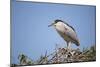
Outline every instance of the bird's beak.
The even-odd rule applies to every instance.
[[[54,23],[53,23],[49,25],[47,26],[50,27],[54,25]]]

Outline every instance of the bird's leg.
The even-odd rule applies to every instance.
[[[70,53],[71,49],[71,42],[67,42],[67,48],[69,51]]]
[[[71,42],[67,42],[67,49],[71,49]]]
[[[67,42],[67,50],[69,46],[69,42]]]

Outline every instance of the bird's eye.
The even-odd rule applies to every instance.
[[[55,24],[57,23],[56,21]]]

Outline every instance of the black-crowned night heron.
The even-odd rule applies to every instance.
[[[50,25],[47,27],[53,26],[54,26],[54,27],[56,30],[60,35],[66,42],[67,43],[67,47],[69,50],[71,43],[77,44],[75,45],[79,46],[80,45],[79,40],[76,33],[75,29],[73,27],[61,20],[58,20],[58,19],[54,21],[55,22]]]

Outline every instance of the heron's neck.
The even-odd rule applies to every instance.
[[[64,27],[61,25],[58,25],[54,26],[57,31],[64,32]]]

